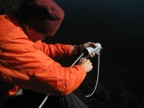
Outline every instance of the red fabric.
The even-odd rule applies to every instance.
[[[8,95],[12,96],[13,94],[14,96],[17,91],[19,87],[20,86],[13,86],[15,87],[11,87],[13,88],[9,90]]]
[[[53,58],[58,56],[61,57],[67,56],[71,56],[72,47],[71,45],[57,44],[54,45],[50,44],[46,44],[40,41],[35,42],[35,43],[31,41],[19,26],[18,24],[11,22],[11,21],[8,17],[4,15],[0,15],[0,80],[2,80],[14,85],[20,86],[22,88],[28,89],[47,94],[56,95],[68,94],[75,90],[81,83],[85,77],[86,73],[83,67],[78,65],[76,65],[72,67],[64,67],[57,62],[52,59]]]
[[[64,18],[64,13],[63,9],[58,6],[53,0],[34,0],[35,4],[36,5],[42,7],[44,7],[47,11],[48,15],[49,13],[50,18],[46,20],[48,27],[48,31],[47,35],[49,36],[53,36],[57,31],[60,25]]]

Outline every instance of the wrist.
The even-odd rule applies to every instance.
[[[80,55],[81,53],[81,45],[77,45],[77,54]]]
[[[72,55],[79,54],[81,54],[81,45],[73,45]]]

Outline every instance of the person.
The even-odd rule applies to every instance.
[[[62,108],[87,108],[88,106],[84,103],[75,95],[74,95],[73,91],[77,89],[84,79],[87,73],[93,69],[92,62],[88,59],[84,58],[79,60],[78,63],[73,66],[69,66],[67,67],[63,66],[54,59],[57,58],[70,57],[73,55],[77,54],[81,52],[82,54],[83,49],[90,46],[94,47],[96,43],[94,42],[87,42],[80,45],[75,45],[58,43],[52,44],[45,43],[44,40],[47,37],[51,37],[55,35],[61,24],[64,18],[64,13],[63,9],[58,6],[53,0],[23,0],[19,1],[15,0],[2,0],[0,6],[0,13],[1,11],[0,20],[0,80],[0,108],[5,108],[9,97],[16,95],[20,89],[20,88],[44,94],[49,95],[48,101],[45,107]],[[17,7],[14,7],[14,1],[17,5]],[[97,54],[93,54],[89,57],[93,57]]]

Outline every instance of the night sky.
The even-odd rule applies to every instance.
[[[97,42],[101,43],[103,48],[101,52],[100,78],[99,80],[106,88],[111,89],[123,86],[133,92],[141,96],[144,96],[143,88],[144,82],[143,76],[144,77],[144,38],[144,1],[140,0],[55,0],[63,9],[65,12],[65,18],[62,24],[55,37],[51,40],[47,39],[47,41],[52,42],[58,42],[74,44],[80,44],[89,41]],[[95,75],[96,79],[97,58],[93,58],[92,61],[94,66],[94,70],[88,75]],[[74,59],[69,61],[71,64]]]

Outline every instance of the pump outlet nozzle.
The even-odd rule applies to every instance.
[[[100,43],[96,43],[96,46],[94,47],[88,47],[84,49],[85,56],[86,54],[87,56],[93,53],[95,53],[99,54],[99,52],[102,48]]]

